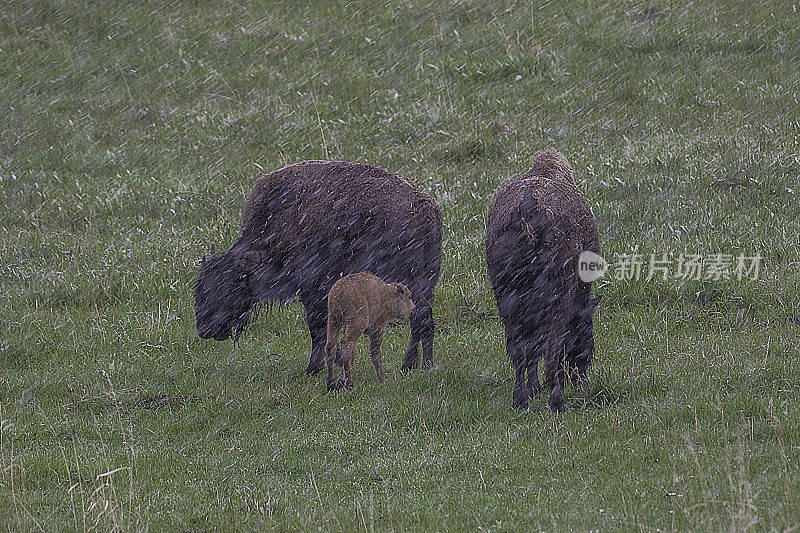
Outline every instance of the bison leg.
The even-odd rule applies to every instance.
[[[327,390],[332,390],[336,388],[336,380],[334,370],[335,363],[334,361],[336,350],[331,349],[331,353],[329,353],[326,345],[326,356],[327,376],[326,380]]]
[[[407,348],[403,363],[401,369],[405,371],[415,368],[419,365],[419,345],[421,340],[422,345],[423,359],[422,365],[423,369],[433,369],[433,349],[434,329],[435,331],[432,309],[429,304],[421,302],[415,308],[410,318],[411,339]]]
[[[327,310],[325,303],[320,304],[303,300],[306,313],[306,319],[312,342],[310,361],[306,371],[307,375],[315,375],[325,367],[325,356],[326,332]]]
[[[352,375],[352,364],[354,359],[357,340],[363,334],[365,327],[352,323],[346,325],[344,334],[341,341],[342,351],[342,356],[343,368],[340,374],[336,388],[340,389],[345,388],[352,389],[354,386],[354,381]]]
[[[544,352],[544,333],[541,327],[536,323],[528,323],[527,328],[534,333],[527,345],[527,365],[528,391],[531,397],[538,397],[542,392],[542,386],[539,379],[538,366]],[[536,317],[541,320],[541,317]]]
[[[520,369],[515,369],[516,377],[513,392],[513,407],[520,410],[526,410],[528,407],[529,392],[525,383],[525,368]]]
[[[423,357],[422,368],[426,370],[433,369],[434,365],[433,360],[433,345],[435,329],[435,325],[431,305],[426,305],[423,310],[423,317],[420,335],[421,339]]]
[[[418,347],[420,340],[420,328],[419,324],[420,318],[420,312],[419,307],[415,307],[410,318],[410,324],[411,338],[405,354],[403,362],[400,369],[405,372],[417,367],[419,363],[419,351]]]
[[[541,395],[542,388],[538,374],[538,359],[533,356],[533,353],[528,355],[527,380],[528,392],[531,398]]]
[[[370,345],[370,356],[375,369],[378,382],[383,383],[385,379],[384,371],[382,365],[381,345],[385,332],[385,328],[378,328],[369,333]]]
[[[342,366],[343,364],[341,346],[338,346],[336,351],[335,354],[334,361],[338,366]]]
[[[528,404],[529,392],[525,382],[525,378],[527,366],[527,359],[523,332],[521,327],[514,325],[506,325],[507,352],[513,368],[515,372],[515,382],[513,392],[513,400],[512,404],[514,408],[523,410],[528,408]]]
[[[550,395],[548,404],[551,410],[555,412],[562,412],[565,410],[562,393],[565,383],[565,378],[564,365],[565,361],[564,352],[564,334],[563,327],[556,321],[552,319],[545,341],[545,360],[548,386],[550,387]]]

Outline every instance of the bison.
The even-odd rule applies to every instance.
[[[442,216],[435,201],[409,180],[378,166],[346,162],[306,161],[271,172],[260,179],[246,202],[241,236],[226,252],[203,258],[195,290],[196,327],[200,337],[224,340],[233,335],[236,340],[246,327],[251,309],[260,304],[285,303],[297,298],[303,305],[312,343],[308,374],[315,374],[325,367],[324,347],[326,342],[327,295],[335,281],[348,274],[368,270],[385,279],[402,283],[411,290],[416,306],[410,319],[411,337],[402,365],[404,371],[419,364],[418,344],[422,343],[423,369],[433,365],[434,323],[431,304],[441,265]]]
[[[498,195],[490,211],[487,222],[486,257],[489,275],[501,319],[505,328],[508,355],[516,374],[513,396],[513,407],[523,409],[527,407],[528,399],[542,391],[538,376],[538,361],[544,357],[546,382],[550,389],[549,406],[554,411],[564,411],[562,392],[567,369],[571,380],[585,380],[594,355],[593,314],[601,298],[591,296],[591,283],[581,280],[578,271],[578,259],[583,250],[599,253],[599,239],[594,216],[588,204],[575,185],[571,167],[562,154],[552,149],[537,153],[532,167],[525,175],[506,186]]]
[[[356,343],[362,335],[368,335],[370,343],[370,354],[379,383],[384,381],[381,352],[381,345],[387,326],[390,322],[407,320],[413,311],[414,306],[409,289],[400,283],[388,283],[369,272],[361,272],[345,276],[334,284],[328,296],[328,308],[327,339],[325,349],[327,372],[327,390],[353,388],[352,365],[354,359]],[[337,381],[334,377],[334,365],[340,333],[343,329],[341,348],[343,370]]]

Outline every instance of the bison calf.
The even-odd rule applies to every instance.
[[[369,335],[370,345],[370,354],[379,383],[384,381],[380,347],[388,322],[408,319],[414,309],[410,289],[399,283],[387,283],[368,271],[345,276],[334,284],[328,296],[327,337],[325,352],[327,368],[327,389],[353,388],[352,365],[355,354],[356,341],[364,334]],[[339,342],[339,334],[343,327],[344,331],[341,341],[342,371],[337,382],[334,378],[334,362]]]
[[[569,376],[585,380],[593,357],[594,347],[592,317],[600,298],[591,298],[591,284],[581,280],[578,274],[578,257],[584,249],[599,254],[599,239],[594,217],[588,204],[575,185],[570,166],[562,154],[553,149],[537,153],[529,172],[504,188],[498,195],[490,211],[487,223],[486,254],[488,272],[506,334],[507,350],[516,374],[513,396],[513,407],[526,409],[529,397],[539,393],[541,388],[538,376],[538,361],[544,357],[546,382],[550,390],[549,407],[556,412],[564,410],[562,390],[565,384],[565,368],[575,369]]]

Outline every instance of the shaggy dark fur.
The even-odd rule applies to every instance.
[[[526,408],[530,397],[542,391],[538,376],[538,361],[544,357],[546,382],[550,389],[549,405],[554,412],[563,410],[562,390],[565,384],[565,368],[570,371],[570,379],[586,379],[593,356],[594,348],[592,316],[600,298],[591,298],[591,284],[582,282],[577,273],[578,257],[583,249],[599,253],[599,239],[594,217],[588,204],[575,186],[571,167],[558,151],[548,150],[538,153],[530,171],[504,188],[498,195],[489,213],[486,244],[487,265],[500,316],[505,326],[508,353],[516,373],[513,400],[514,407]]]
[[[408,180],[377,166],[344,162],[306,161],[277,170],[260,179],[246,202],[241,238],[226,252],[203,259],[195,292],[197,331],[202,338],[226,339],[233,333],[236,338],[245,329],[250,309],[259,303],[287,302],[297,297],[304,306],[312,341],[312,350],[307,372],[312,375],[325,367],[324,347],[326,341],[327,295],[336,280],[347,274],[369,270],[381,278],[402,283],[410,289],[416,305],[410,320],[411,338],[403,363],[404,370],[419,364],[418,344],[422,343],[423,367],[432,366],[434,324],[431,303],[441,264],[442,217],[432,198]]]

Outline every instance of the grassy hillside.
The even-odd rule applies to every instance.
[[[415,1],[209,2],[13,1],[0,8],[0,523],[7,530],[481,530],[731,530],[796,529],[800,523],[800,117],[800,36],[795,5],[789,2],[607,2]],[[236,240],[244,201],[259,174],[304,159],[337,159],[376,163],[412,179],[435,198],[444,212],[444,263],[434,307],[438,325],[433,372],[398,372],[407,330],[395,329],[384,342],[387,383],[376,385],[364,344],[359,347],[355,391],[326,396],[323,377],[304,376],[310,342],[298,303],[261,314],[237,345],[200,340],[195,333],[192,294],[199,258],[213,246],[222,250]],[[550,146],[565,153],[597,217],[604,256],[762,255],[759,279],[668,280],[600,280],[594,290],[604,298],[596,318],[597,354],[590,386],[567,392],[567,413],[555,417],[541,399],[521,414],[510,409],[512,377],[484,263],[485,216],[498,188],[526,170],[535,152]]]

